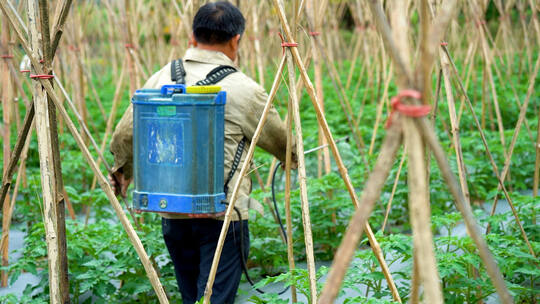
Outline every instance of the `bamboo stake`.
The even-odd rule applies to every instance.
[[[58,126],[56,114],[56,110],[52,101],[47,96],[47,103],[49,119],[50,146],[54,172],[54,183],[53,187],[54,201],[56,205],[56,234],[58,246],[59,278],[61,300],[64,304],[69,302],[69,287],[68,270],[67,247],[65,219],[65,202],[63,190],[64,190],[59,149]],[[48,74],[51,70],[52,56],[52,50],[50,37],[49,20],[49,10],[46,0],[39,0],[39,14],[42,50],[43,54],[43,68]]]
[[[377,132],[382,118],[382,115],[385,103],[387,100],[389,86],[392,79],[393,70],[393,66],[390,66],[390,70],[387,77],[385,81],[383,95],[381,99],[377,100],[378,104],[376,110],[376,117],[373,129],[368,152],[368,155],[372,155],[375,144]]]
[[[47,247],[47,254],[49,269],[49,290],[51,303],[62,303],[63,298],[61,284],[59,245],[57,241],[58,234],[57,219],[57,210],[55,195],[55,172],[51,148],[51,140],[49,130],[50,123],[47,102],[47,94],[39,82],[33,82],[33,93],[35,102],[36,122],[36,129],[38,141],[38,147],[40,163],[43,196],[44,212],[43,217]],[[37,1],[33,0],[28,0],[28,9],[30,42],[32,47],[31,56],[36,57],[45,52],[40,45],[40,39],[37,22],[38,18],[38,8]],[[36,70],[36,74],[43,74],[38,72]]]
[[[381,229],[381,232],[384,233],[388,218],[391,208],[392,203],[397,187],[399,180],[399,179],[404,162],[406,158],[406,146],[404,146],[404,151],[402,154],[401,159],[399,163],[398,168],[395,179],[393,185],[389,200],[386,208],[385,215]]]
[[[258,17],[257,6],[253,5],[252,15],[253,21],[253,33],[254,37],[253,44],[254,42],[255,55],[257,63],[258,75],[259,84],[264,87],[265,82],[264,73],[265,72],[263,62],[261,51],[260,40],[259,24]]]
[[[156,273],[141,242],[127,217],[124,213],[107,180],[99,170],[88,149],[84,143],[81,136],[74,125],[51,85],[48,81],[41,80],[41,85],[51,97],[57,109],[65,121],[68,128],[73,135],[77,143],[94,174],[98,174],[98,181],[111,203],[138,255],[143,265],[153,287],[159,299],[160,303],[169,303],[162,286]],[[16,18],[14,13],[6,4],[6,0],[0,0],[0,6],[17,35],[17,37],[26,53],[27,53],[37,74],[44,73],[39,64],[39,60],[30,50],[24,38],[22,27]]]
[[[408,168],[409,202],[411,225],[413,232],[414,254],[418,256],[417,260],[422,262],[417,264],[420,280],[424,286],[424,295],[426,303],[443,303],[442,291],[439,281],[439,277],[436,264],[433,240],[433,236],[431,232],[429,195],[428,191],[424,145],[416,126],[410,117],[401,121],[404,127],[405,141],[407,148]]]
[[[535,171],[533,179],[533,197],[537,197],[538,195],[538,191],[540,175],[540,121],[540,112],[537,113],[538,118],[537,133],[536,144],[536,148],[535,150],[536,154],[535,167]],[[536,226],[536,210],[537,209],[533,208],[532,220],[532,224]],[[537,237],[533,237],[534,240]]]
[[[287,144],[286,149],[285,172],[285,204],[286,216],[287,240],[287,251],[289,267],[289,271],[294,272],[295,268],[295,264],[293,247],[293,242],[292,219],[290,199],[291,183],[291,172],[292,150],[293,133],[292,130],[292,120],[289,118],[293,116],[292,99],[289,98],[287,121]],[[296,280],[293,280],[291,287],[291,297],[292,303],[297,303]]]
[[[444,56],[443,50],[440,50],[440,60],[443,77],[447,99],[447,102],[451,125],[451,131],[453,144],[456,156],[457,165],[459,178],[462,191],[465,196],[466,201],[470,204],[470,196],[467,183],[466,169],[462,152],[459,131],[459,124],[456,113],[454,97],[452,91],[451,83],[450,79],[449,62],[446,56]]]
[[[234,206],[236,202],[241,182],[241,178],[239,178],[235,183],[227,209],[224,217],[222,229],[218,240],[216,249],[209,274],[204,295],[204,304],[209,304],[212,293],[212,289],[226,236],[232,217],[232,211],[234,210]],[[273,100],[277,92],[279,85],[279,79],[283,70],[285,62],[285,57],[283,57],[277,72],[260,119],[251,141],[247,154],[239,174],[240,177],[245,176],[253,156],[258,139],[261,133],[268,114],[272,106]]]
[[[302,219],[304,231],[304,239],[306,250],[307,265],[309,281],[310,299],[310,303],[316,303],[317,297],[316,273],[311,225],[311,221],[309,211],[309,205],[307,191],[305,164],[302,131],[298,101],[298,100],[295,90],[295,68],[291,53],[291,48],[287,48],[286,51],[287,64],[289,77],[289,86],[294,89],[289,91],[290,95],[290,103],[292,107],[292,111],[296,134],[296,152],[298,160],[298,180],[300,187],[300,192],[302,215]]]
[[[6,56],[13,56],[11,48],[9,44],[10,37],[9,32],[9,26],[4,18],[2,22],[1,45],[0,52],[4,57],[1,61],[1,75],[2,90],[1,94],[2,100],[2,104],[3,130],[2,134],[3,138],[3,153],[4,157],[3,162],[3,174],[6,175],[9,163],[9,159],[6,156],[11,154],[10,140],[11,136],[12,114],[12,82],[10,77],[8,60],[13,59]],[[3,208],[2,225],[2,239],[6,239],[5,246],[0,248],[2,256],[2,266],[7,268],[8,264],[9,252],[8,248],[9,234],[9,202],[10,200],[8,194],[6,197],[2,199]],[[0,274],[1,287],[7,287],[8,281],[8,274],[6,271],[2,270]]]

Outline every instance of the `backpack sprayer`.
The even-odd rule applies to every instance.
[[[182,84],[163,85],[160,89],[144,89],[136,91],[132,100],[133,106],[133,117],[134,177],[135,189],[133,193],[133,205],[136,210],[142,211],[176,213],[189,215],[210,216],[224,212],[226,207],[222,202],[225,198],[224,187],[224,108],[226,101],[226,93],[217,86],[186,86]]]
[[[133,208],[140,211],[174,213],[202,217],[217,217],[225,212],[226,189],[224,179],[224,114],[227,94],[214,84],[236,71],[234,67],[220,66],[210,71],[206,78],[191,86],[185,86],[185,72],[182,59],[171,62],[171,80],[177,84],[163,86],[159,89],[142,89],[136,91],[132,99],[133,109],[133,141],[134,177]]]

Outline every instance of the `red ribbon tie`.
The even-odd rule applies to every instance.
[[[399,94],[391,99],[392,112],[391,111],[385,126],[387,128],[392,124],[393,116],[396,111],[403,115],[410,117],[421,117],[425,116],[429,114],[431,110],[431,106],[427,105],[410,105],[401,103],[402,98],[408,98],[421,99],[422,95],[419,91],[410,89],[399,91]]]
[[[30,78],[35,79],[50,79],[54,78],[54,75],[44,74],[30,74]]]

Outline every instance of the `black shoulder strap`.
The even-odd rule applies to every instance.
[[[231,170],[230,170],[227,178],[224,185],[224,192],[227,197],[228,192],[229,188],[228,187],[229,183],[232,179],[237,169],[240,162],[247,139],[246,137],[243,137],[239,143],[236,151],[234,157],[233,162],[231,166]]]
[[[207,85],[215,84],[222,80],[229,75],[237,71],[234,67],[224,65],[220,65],[212,70],[207,74],[205,79],[199,81],[195,84],[200,86]]]
[[[199,81],[194,85],[201,86],[208,85],[212,85],[217,83],[222,80],[229,75],[237,71],[234,67],[224,65],[220,65],[212,70],[207,74],[205,79]],[[185,79],[186,73],[184,68],[182,58],[171,61],[171,80],[177,84],[185,84]]]
[[[171,80],[177,84],[185,84],[185,78],[186,74],[181,57],[180,59],[174,60],[171,63]]]

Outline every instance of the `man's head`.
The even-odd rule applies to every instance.
[[[241,12],[233,5],[226,1],[220,1],[207,3],[198,10],[193,21],[193,31],[194,45],[201,48],[221,51],[234,60],[237,52],[239,40],[245,29],[245,20]]]

